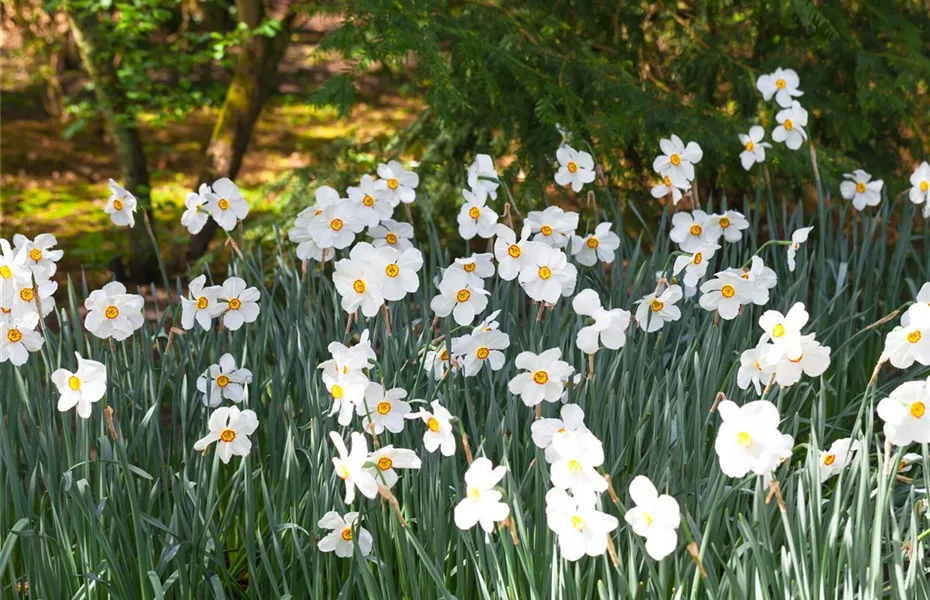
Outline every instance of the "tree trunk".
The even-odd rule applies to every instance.
[[[235,178],[239,170],[255,124],[276,80],[277,71],[286,49],[295,15],[292,4],[282,20],[282,26],[278,34],[271,38],[259,35],[251,37],[246,41],[240,52],[233,77],[206,149],[206,161],[199,178],[199,183],[211,184],[220,177]],[[253,29],[259,25],[265,17],[266,9],[264,0],[236,0],[237,15],[242,23]],[[205,253],[217,229],[216,221],[210,220],[199,233],[191,239],[187,254],[188,260],[195,260]]]
[[[98,105],[104,116],[109,132],[113,139],[121,171],[122,186],[137,198],[139,214],[134,228],[129,233],[129,260],[124,264],[118,257],[114,262],[113,268],[118,278],[126,278],[138,282],[150,282],[158,275],[158,268],[152,240],[144,229],[145,214],[152,223],[150,184],[145,153],[135,117],[129,110],[130,104],[116,70],[110,50],[106,43],[96,12],[86,11],[70,2],[65,2],[64,6],[73,35],[85,69],[92,81]]]

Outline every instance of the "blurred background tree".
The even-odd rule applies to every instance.
[[[699,141],[706,153],[697,174],[700,196],[723,193],[735,198],[755,187],[757,174],[741,170],[737,134],[760,122],[770,132],[775,113],[754,88],[757,76],[781,66],[798,70],[825,186],[835,190],[842,173],[861,166],[887,181],[890,195],[898,193],[915,164],[930,155],[930,0],[832,0],[668,2],[383,0],[301,2],[280,0],[134,0],[3,0],[4,45],[3,126],[4,237],[18,231],[33,234],[56,227],[40,209],[66,196],[102,212],[104,177],[121,178],[152,211],[152,222],[176,272],[209,250],[212,231],[193,239],[176,224],[185,191],[224,175],[236,178],[253,202],[250,236],[268,236],[307,203],[309,190],[323,182],[342,189],[391,156],[418,161],[425,194],[442,210],[459,201],[465,166],[478,151],[496,156],[520,199],[574,201],[551,185],[551,166],[560,137],[556,123],[570,132],[577,147],[592,145],[609,181],[642,206],[650,203],[651,165],[660,138],[673,133]],[[775,149],[768,165],[776,190],[804,193],[811,180],[809,154]],[[148,281],[152,275],[140,235],[114,246],[116,276]],[[60,140],[72,140],[69,152],[59,156],[54,173],[75,173],[69,188],[56,181],[54,198],[40,175],[41,161]],[[35,138],[8,134],[37,113],[35,95],[53,127],[42,129],[38,153]],[[109,229],[95,216],[86,227]],[[254,161],[239,169],[257,143]],[[76,239],[101,239],[86,230]],[[99,255],[88,249],[92,267]]]

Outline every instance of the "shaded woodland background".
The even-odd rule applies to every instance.
[[[420,202],[436,204],[441,226],[452,228],[466,166],[478,151],[493,154],[520,203],[577,202],[571,193],[552,187],[552,163],[560,138],[556,123],[571,132],[576,147],[592,146],[612,188],[649,217],[662,211],[648,193],[659,139],[673,133],[699,141],[706,153],[697,174],[700,194],[740,198],[755,189],[762,172],[745,173],[739,165],[739,134],[760,121],[769,132],[775,115],[754,88],[755,77],[780,65],[798,70],[825,187],[835,190],[843,173],[861,167],[886,180],[889,197],[902,191],[915,164],[930,156],[930,0],[629,2],[515,0],[314,2],[258,0],[2,0],[3,47],[0,104],[1,236],[53,232],[66,250],[63,269],[92,278],[149,282],[155,278],[151,244],[139,226],[131,232],[113,227],[104,213],[109,176],[131,189],[148,212],[171,274],[180,274],[199,261],[222,261],[222,236],[209,234],[193,239],[179,224],[185,194],[203,183],[228,175],[242,187],[253,209],[245,225],[249,243],[269,243],[312,198],[312,190],[322,183],[343,189],[390,157],[413,162],[423,182]],[[793,154],[783,148],[771,153],[768,166],[775,192],[807,197],[812,179],[807,148]]]

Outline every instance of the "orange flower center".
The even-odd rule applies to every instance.
[[[922,401],[918,401],[913,403],[910,407],[910,414],[914,417],[920,419],[925,413],[925,405]]]
[[[791,119],[785,119],[783,126],[784,127],[786,131],[791,131],[793,128],[793,123]]]
[[[698,252],[693,255],[692,261],[694,265],[699,265],[702,263],[703,259],[702,253]]]
[[[387,180],[387,184],[390,189],[394,190],[398,188],[399,184],[398,180],[395,178],[391,178]]]
[[[726,217],[722,217],[719,221],[719,225],[724,229],[729,227],[731,223],[730,219]]]
[[[489,355],[489,348],[485,347],[479,347],[476,351],[476,357],[482,360],[486,359]]]
[[[399,267],[396,264],[392,263],[385,267],[385,272],[388,277],[394,278],[398,275],[400,271]]]
[[[471,219],[476,220],[479,218],[481,213],[480,208],[474,206],[469,209],[468,214]]]
[[[397,243],[398,239],[397,235],[393,233],[387,233],[384,239],[388,242],[386,243],[393,245]]]
[[[538,271],[538,275],[540,279],[547,280],[551,277],[552,273],[550,268],[547,266],[541,266]]]
[[[578,166],[577,165],[574,161],[569,161],[566,166],[569,172],[574,173],[578,170]]]
[[[856,185],[856,191],[859,193],[864,193],[866,190],[866,184],[863,182],[857,182]]]
[[[118,199],[114,199],[113,206],[115,210],[120,211],[123,209],[123,203]]]
[[[35,293],[34,289],[30,288],[23,288],[20,292],[20,296],[23,301],[28,302],[32,301],[35,297]]]
[[[513,258],[518,258],[521,256],[522,252],[521,248],[515,244],[508,247],[508,254]]]
[[[351,529],[352,528],[347,527],[342,530],[341,535],[342,539],[345,541],[352,541],[353,537],[353,533]]]
[[[220,434],[220,440],[227,443],[230,443],[234,441],[236,437],[236,432],[233,430],[228,428],[223,430]]]
[[[679,155],[677,154],[672,154],[670,157],[670,161],[673,165],[677,166],[681,164],[681,159]]]
[[[229,207],[229,203],[228,199],[224,198],[220,198],[218,202],[218,207],[222,210],[227,210]]]
[[[477,266],[475,262],[471,262],[473,263],[467,263],[462,266],[465,271],[470,273],[475,271]]]
[[[375,204],[375,199],[370,195],[366,194],[362,200],[363,205],[367,207],[371,207]]]
[[[469,290],[465,289],[460,289],[456,295],[456,300],[461,303],[467,302],[470,298],[471,294]]]
[[[377,465],[380,470],[385,471],[391,468],[393,464],[393,462],[391,458],[387,456],[383,456],[377,461]]]
[[[921,340],[922,336],[921,332],[918,330],[914,330],[907,335],[907,339],[909,343],[915,344]]]
[[[12,343],[17,343],[22,339],[22,335],[20,331],[16,328],[12,328],[8,331],[7,336],[8,340]]]
[[[38,248],[34,248],[29,251],[29,256],[32,260],[37,262],[42,259],[42,250]]]
[[[745,150],[750,152],[754,150],[754,144],[751,140],[746,142],[745,146]]]
[[[229,377],[221,373],[216,379],[216,384],[221,388],[227,387],[230,382]]]
[[[775,84],[778,89],[784,89],[786,86],[786,82],[785,80],[780,78],[781,79],[776,80]]]
[[[366,285],[364,281],[359,279],[354,281],[353,288],[356,293],[361,294],[366,291]]]
[[[331,220],[330,226],[333,231],[340,231],[343,227],[344,225],[342,220],[337,218],[334,218],[336,219]]]
[[[655,299],[651,302],[650,307],[653,312],[657,312],[661,311],[664,307],[664,303],[656,299]]]
[[[700,225],[694,224],[689,228],[690,235],[697,236],[701,235],[702,231],[702,227]]]
[[[540,229],[540,233],[541,233],[545,236],[550,236],[553,232],[553,230],[551,226],[547,225],[543,225]]]
[[[536,384],[542,385],[548,383],[549,377],[546,371],[541,370],[534,373],[533,379]]]
[[[382,401],[377,404],[376,410],[379,414],[383,415],[387,415],[391,410],[391,404],[386,401]]]
[[[241,308],[241,301],[237,298],[232,298],[228,300],[228,306],[230,310],[237,310]]]
[[[591,238],[588,238],[586,244],[589,248],[594,249],[595,249],[599,246],[599,242],[597,238],[593,237],[589,237]]]
[[[205,309],[209,305],[209,301],[208,300],[205,296],[200,296],[197,300],[196,304],[197,308],[201,310]]]
[[[104,313],[106,318],[110,319],[114,319],[118,317],[120,313],[118,308],[114,305],[111,305],[106,308]]]
[[[726,298],[732,298],[735,294],[735,290],[732,286],[724,285],[721,289],[721,294]]]

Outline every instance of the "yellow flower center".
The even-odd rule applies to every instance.
[[[664,183],[667,187],[671,187],[672,184],[671,183],[670,177],[666,175],[666,176],[663,177],[663,181]]]
[[[700,236],[702,232],[702,228],[701,226],[697,224],[693,224],[689,229],[690,234],[694,236]]]
[[[347,468],[344,464],[340,464],[336,469],[336,473],[339,478],[344,480],[349,477],[349,472]]]
[[[331,394],[333,398],[339,400],[344,396],[344,390],[340,385],[336,384],[331,387]]]
[[[397,264],[391,263],[386,266],[385,272],[388,277],[394,278],[398,276],[400,270]]]
[[[460,303],[467,302],[470,298],[471,294],[469,290],[463,288],[458,291],[456,295],[456,300]]]
[[[910,414],[914,417],[920,419],[925,413],[925,405],[922,401],[918,401],[913,403],[910,407]]]
[[[593,237],[589,237],[591,238],[588,238],[586,244],[589,248],[594,249],[595,249],[599,246],[599,242],[597,238]]]
[[[228,306],[230,310],[237,310],[241,308],[241,301],[237,298],[232,298],[228,300]]]
[[[236,437],[236,432],[233,430],[228,428],[223,430],[220,434],[220,440],[227,443],[230,443],[234,441]]]
[[[120,313],[118,308],[114,305],[110,305],[105,309],[104,313],[106,318],[110,319],[114,319],[118,317]]]
[[[216,379],[216,384],[221,388],[227,387],[230,382],[230,380],[228,376],[224,374],[220,374]]]
[[[72,375],[68,380],[68,385],[71,390],[75,391],[79,390],[81,386],[81,380],[77,377]]]
[[[430,431],[435,433],[439,431],[440,427],[438,420],[431,416],[427,421],[427,427]]]
[[[540,385],[547,384],[549,377],[546,371],[541,370],[534,373],[533,378],[534,382]]]
[[[745,146],[745,150],[750,152],[754,150],[754,144],[751,140],[746,142]]]
[[[367,207],[371,207],[375,204],[375,199],[370,195],[365,195],[363,199],[362,200],[363,205]]]
[[[778,323],[772,330],[772,336],[776,338],[782,337],[785,333],[785,328],[782,323]]]
[[[752,445],[752,439],[749,433],[745,432],[739,432],[737,438],[737,444],[744,447],[748,447]]]
[[[835,461],[836,459],[836,455],[832,453],[829,453],[824,456],[823,461],[824,465],[828,466],[832,465]]]
[[[439,357],[441,361],[448,361],[449,359],[449,354],[448,350],[444,348],[440,353]]]
[[[732,286],[724,285],[721,289],[721,294],[726,298],[732,298],[735,294],[735,290]]]
[[[380,470],[385,471],[391,468],[393,464],[393,462],[391,458],[387,456],[383,456],[377,461],[377,465]]]
[[[114,199],[113,206],[115,210],[119,211],[123,209],[123,203],[118,199]]]
[[[699,265],[702,263],[703,259],[702,253],[698,252],[693,255],[692,261],[694,265]]]
[[[581,463],[575,459],[571,459],[568,463],[568,467],[569,471],[573,473],[580,473],[583,467]]]
[[[227,210],[229,207],[229,203],[228,199],[224,198],[220,198],[218,202],[218,207],[222,210]]]
[[[20,331],[16,328],[12,328],[8,330],[7,336],[8,340],[12,343],[17,343],[22,339],[22,335]]]
[[[489,348],[485,347],[479,347],[476,351],[476,357],[482,360],[486,359],[489,355]]]
[[[28,302],[32,301],[35,296],[35,292],[33,288],[23,288],[20,292],[20,296],[23,301]]]
[[[351,529],[352,528],[347,527],[342,530],[341,535],[341,536],[343,540],[348,542],[353,540],[353,533]]]
[[[585,524],[582,518],[577,515],[573,515],[571,518],[571,521],[573,528],[580,531],[584,529]]]
[[[481,494],[480,490],[475,487],[470,487],[467,492],[467,496],[471,501],[475,502],[479,501]]]
[[[387,233],[384,239],[388,242],[386,243],[393,245],[397,243],[398,239],[397,235],[393,233]]]
[[[198,298],[196,303],[196,307],[201,310],[206,309],[209,304],[209,300],[204,296],[202,296]]]
[[[723,217],[719,219],[719,225],[724,229],[729,227],[731,223],[730,219],[726,217]]]
[[[922,333],[918,330],[914,330],[907,335],[907,339],[910,343],[914,344],[920,341],[922,337]]]
[[[376,410],[379,414],[383,415],[387,415],[391,410],[391,404],[386,401],[382,401],[377,404]]]
[[[652,524],[654,520],[648,512],[644,512],[642,516],[644,521],[647,526]]]
[[[9,266],[3,264],[0,268],[0,277],[6,279],[10,279],[12,276],[12,271]]]
[[[366,291],[366,285],[364,281],[359,279],[354,281],[353,288],[356,293],[361,294]]]
[[[657,312],[661,311],[664,307],[664,303],[656,299],[655,299],[651,302],[650,307],[653,312]]]
[[[569,161],[566,166],[569,172],[574,173],[576,172],[578,168],[577,164],[573,161]]]
[[[553,232],[553,230],[551,226],[547,225],[543,225],[540,229],[540,233],[541,233],[545,236],[550,236]]]
[[[474,262],[470,263],[467,263],[462,266],[465,271],[470,273],[475,271],[477,264]]]
[[[398,180],[395,178],[391,178],[387,180],[387,184],[390,189],[394,190],[398,188],[399,184]]]
[[[323,212],[323,210],[319,208],[317,208],[314,214],[314,216],[318,216],[322,214]]]
[[[785,80],[780,78],[781,79],[776,80],[775,84],[778,89],[784,89],[786,86],[786,82]]]
[[[803,353],[800,355],[795,359],[789,359],[789,362],[796,363],[800,363],[804,356]]]
[[[791,119],[785,119],[783,126],[786,131],[791,131],[793,128],[793,123]]]
[[[468,214],[471,219],[476,220],[480,217],[481,211],[477,206],[474,206],[469,209]]]
[[[547,266],[541,266],[538,271],[538,275],[540,279],[547,280],[551,277],[552,273],[550,268]]]
[[[330,226],[333,231],[340,231],[343,227],[343,221],[340,219],[336,218],[331,220]]]
[[[930,187],[930,182],[926,181],[922,181],[919,185],[919,189],[923,192],[927,192]]]
[[[42,259],[42,250],[38,248],[34,248],[29,251],[29,256],[32,260],[37,262]]]
[[[677,166],[681,164],[681,159],[679,155],[677,154],[672,154],[670,157],[670,161],[673,165]]]
[[[521,256],[522,252],[521,248],[515,244],[508,247],[508,254],[513,258],[518,258]]]
[[[857,182],[856,185],[856,191],[859,193],[864,193],[866,190],[866,184],[863,182]]]

